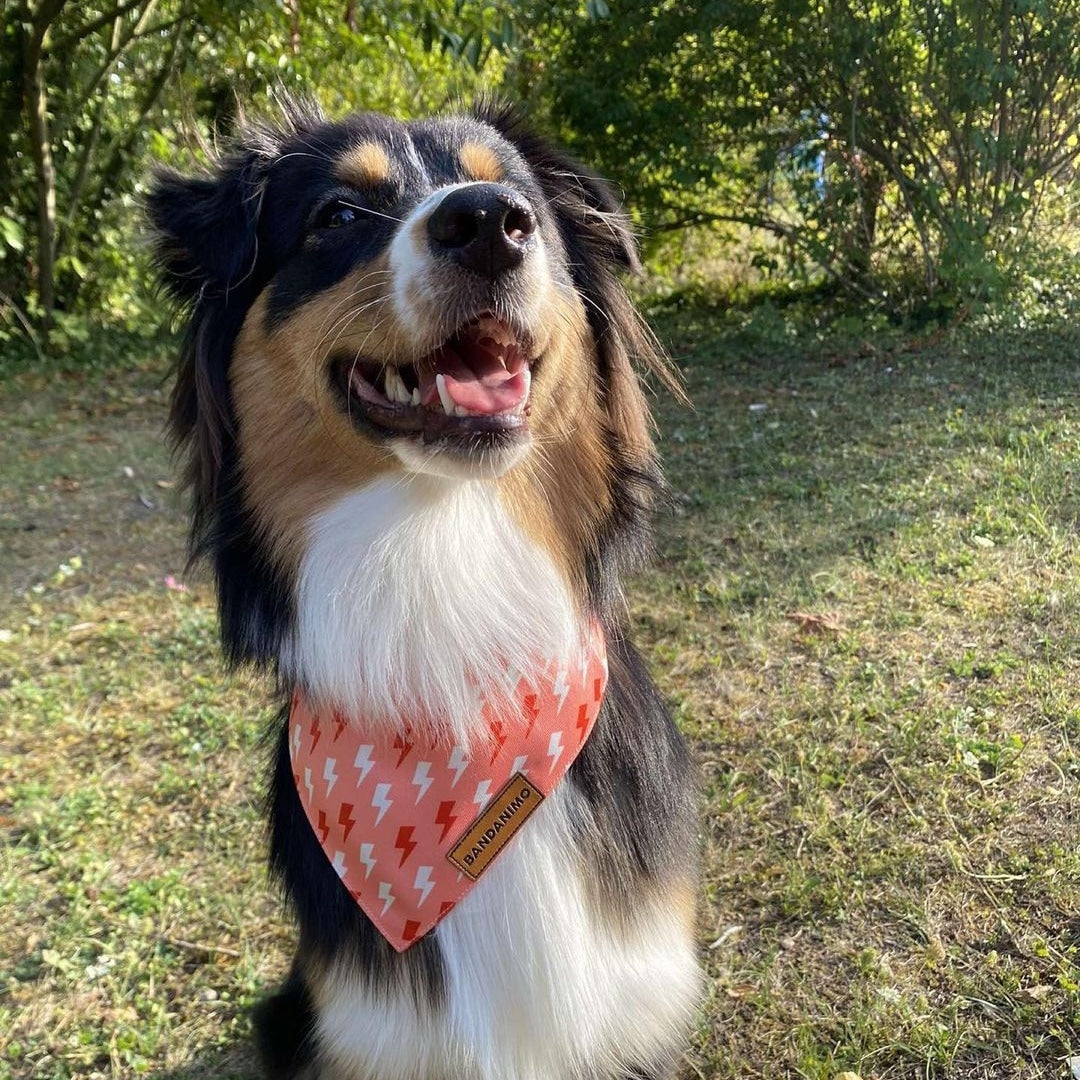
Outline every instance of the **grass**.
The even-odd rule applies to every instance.
[[[659,328],[686,370],[694,412],[657,401],[674,510],[660,519],[657,564],[634,583],[631,604],[637,635],[699,756],[703,789],[701,938],[710,989],[686,1062],[685,1076],[993,1080],[1068,1077],[1080,1047],[1080,628],[1080,496],[1072,474],[1080,445],[1080,331],[1046,331],[869,344],[853,333],[833,340],[700,307],[660,313]],[[183,563],[183,516],[160,440],[163,363],[57,378],[23,371],[0,386],[5,435],[0,453],[0,837],[0,1077],[250,1077],[246,1008],[285,968],[292,934],[264,881],[259,806],[265,688],[220,674],[209,590],[199,578],[176,590]]]

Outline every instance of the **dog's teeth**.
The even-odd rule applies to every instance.
[[[436,376],[436,388],[445,413],[450,416],[455,415],[455,404],[446,387],[444,377],[440,372]]]
[[[410,403],[414,406],[419,406],[421,403],[421,398],[419,388],[417,387],[412,390]]]
[[[410,395],[399,373],[396,368],[388,368],[385,377],[386,395],[391,401],[401,404],[408,404],[410,400]]]

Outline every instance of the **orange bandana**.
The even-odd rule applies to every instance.
[[[515,714],[498,716],[485,702],[482,717],[491,739],[470,748],[413,736],[408,726],[396,736],[371,736],[336,712],[328,718],[310,710],[298,692],[294,695],[290,716],[290,753],[294,778],[306,815],[328,859],[358,904],[396,950],[403,951],[433,928],[457,904],[535,809],[556,787],[588,738],[598,714],[608,676],[603,633],[594,623],[577,662],[550,665],[534,680],[518,682]]]

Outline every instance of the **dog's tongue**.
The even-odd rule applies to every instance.
[[[521,405],[528,392],[528,381],[524,359],[515,343],[498,343],[493,336],[466,335],[447,343],[430,356],[420,371],[420,392],[422,404],[427,407],[442,407],[436,377],[442,375],[445,392],[454,404],[476,414],[495,415],[512,411]]]

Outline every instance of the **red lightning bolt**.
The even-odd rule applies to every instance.
[[[454,800],[445,800],[440,803],[434,819],[435,823],[444,826],[440,838],[440,843],[445,840],[447,834],[456,822],[457,818],[453,813],[455,802]]]
[[[399,735],[394,737],[393,748],[401,751],[397,764],[399,768],[415,744],[408,741],[407,735]]]
[[[599,702],[602,697],[602,686],[603,682],[602,678],[598,677],[594,681],[594,701]]]
[[[497,745],[496,745],[491,757],[489,764],[493,763],[501,751],[508,737],[503,724],[498,721],[492,721],[489,727],[491,734]]]
[[[399,868],[405,863],[410,856],[417,845],[411,838],[415,830],[413,826],[404,825],[399,828],[394,847],[402,852]]]
[[[441,919],[453,909],[455,905],[455,901],[443,901],[440,906],[440,908],[437,919]]]
[[[586,731],[589,721],[587,706],[583,703],[579,708],[579,715],[575,727],[580,731],[580,741],[584,740]]]
[[[528,738],[539,715],[539,710],[536,703],[536,694],[526,694],[523,699],[523,707],[528,716],[528,720],[525,732],[525,737]]]
[[[329,830],[329,826],[327,822],[325,812],[320,810],[318,814],[318,831],[320,834],[320,843],[325,844]]]
[[[321,736],[321,731],[319,725],[319,721],[318,714],[314,714],[310,730],[312,737],[312,751],[314,751]]]
[[[406,920],[402,933],[402,937],[404,941],[412,941],[416,936],[420,927],[420,923],[415,920]]]
[[[335,730],[333,740],[336,743],[342,734],[347,725],[347,721],[339,712],[335,712],[333,718],[335,726]]]
[[[347,840],[350,833],[356,822],[352,815],[354,809],[353,804],[342,803],[339,810],[338,824],[344,827],[344,834],[343,838]]]

